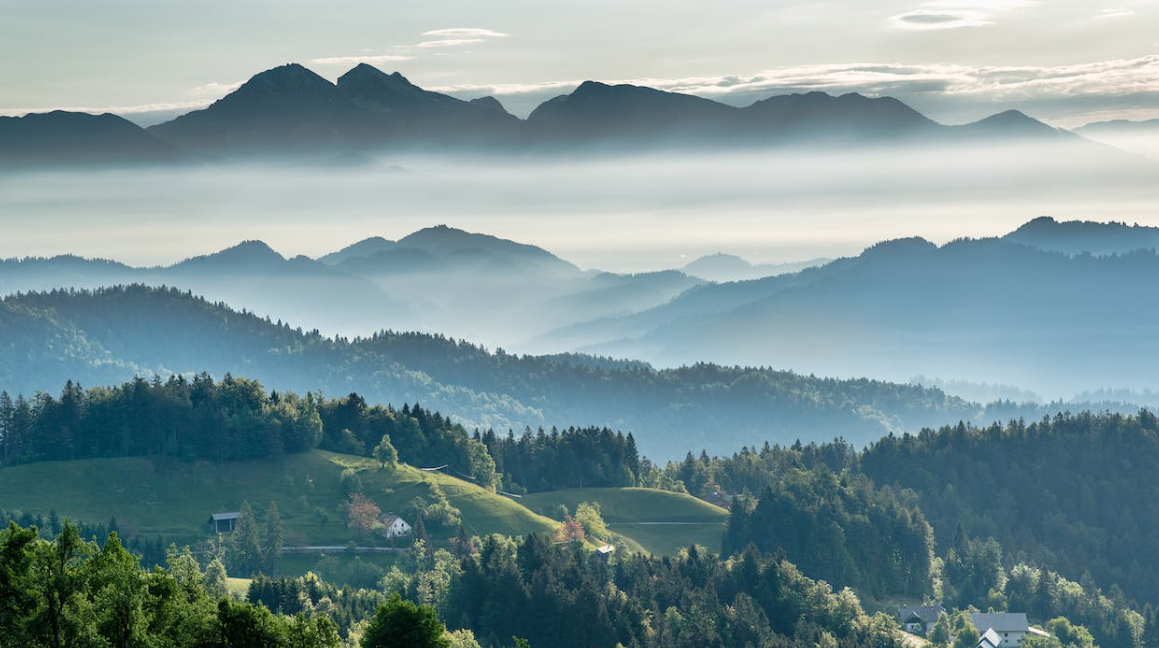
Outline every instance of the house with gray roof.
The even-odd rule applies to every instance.
[[[979,648],[1014,648],[1020,645],[1028,634],[1049,636],[1049,634],[1037,628],[1030,627],[1025,613],[1008,613],[973,613],[968,615],[971,621],[981,634],[982,638],[978,644]],[[999,642],[993,645],[994,640]]]
[[[936,624],[939,617],[947,611],[940,605],[926,605],[902,607],[898,612],[897,617],[900,624],[905,631],[914,634],[924,635],[931,631]]]

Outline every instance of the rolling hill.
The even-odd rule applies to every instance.
[[[221,378],[227,372],[260,380],[267,388],[341,395],[356,391],[372,403],[421,403],[471,427],[521,430],[525,426],[597,425],[634,432],[641,451],[656,460],[672,459],[692,448],[731,453],[743,445],[830,439],[839,436],[861,443],[891,432],[962,419],[991,419],[984,408],[932,389],[863,379],[836,380],[767,369],[699,364],[672,369],[656,369],[645,364],[575,356],[518,356],[435,335],[386,333],[355,340],[328,338],[213,304],[182,291],[137,286],[86,292],[34,293],[0,299],[0,389],[30,395],[38,391],[57,392],[70,378],[87,386],[119,383],[138,375],[208,372]]]
[[[916,238],[885,242],[866,249],[862,254],[789,275],[751,281],[697,287],[656,308],[626,316],[593,321],[551,333],[546,338],[588,353],[639,358],[664,367],[697,361],[765,364],[827,375],[875,375],[893,381],[920,374],[950,379],[1013,384],[1056,398],[1108,387],[1156,388],[1155,378],[1142,368],[1159,358],[1159,351],[1146,323],[1159,315],[1154,300],[1140,300],[1159,275],[1159,262],[1152,228],[1034,221],[1004,239],[960,240],[941,246]],[[1050,321],[1048,336],[1042,323]]]
[[[345,498],[338,479],[345,468],[357,470],[367,495],[385,511],[406,512],[411,498],[428,493],[430,484],[437,484],[461,512],[464,526],[472,534],[502,533],[512,535],[553,532],[556,523],[498,495],[448,475],[423,472],[405,465],[386,471],[371,459],[316,450],[272,459],[221,463],[153,458],[120,458],[36,463],[0,469],[0,509],[45,513],[54,509],[62,516],[94,524],[116,516],[121,529],[129,534],[160,535],[168,542],[193,543],[210,535],[207,522],[212,512],[237,511],[243,500],[251,502],[260,518],[271,501],[276,501],[285,531],[286,546],[340,545],[361,540],[354,531],[346,527],[340,506]],[[432,538],[449,537],[455,530],[429,529]]]
[[[609,530],[630,539],[650,553],[661,555],[672,555],[692,544],[705,545],[711,552],[719,550],[728,513],[724,510],[686,494],[645,488],[593,488],[589,489],[574,489],[528,494],[519,500],[521,504],[542,515],[552,515],[557,506],[564,505],[572,514],[580,502],[598,503]]]

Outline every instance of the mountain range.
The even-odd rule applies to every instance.
[[[856,255],[762,278],[712,283],[693,275],[707,268],[755,268],[737,257],[713,255],[676,270],[625,275],[581,269],[542,248],[444,226],[429,227],[396,240],[371,237],[316,259],[284,257],[257,240],[165,267],[135,268],[113,261],[65,257],[0,261],[0,295],[59,289],[91,289],[131,284],[174,287],[244,311],[332,335],[364,338],[382,330],[431,332],[501,348],[541,354],[579,353],[640,360],[662,368],[702,362],[764,366],[832,376],[869,376],[902,382],[919,375],[955,383],[1001,383],[1058,398],[1084,391],[1159,388],[1149,368],[1159,351],[1150,323],[1159,318],[1159,305],[1146,298],[1159,275],[1159,229],[1119,223],[1061,222],[1047,216],[1029,222],[1000,238],[956,241],[940,246],[916,237],[883,242]]]
[[[553,344],[591,353],[634,357],[665,366],[703,360],[785,367],[825,375],[871,375],[895,381],[922,374],[957,380],[1003,382],[1054,396],[1107,387],[1155,388],[1158,381],[1148,367],[1159,359],[1159,345],[1152,324],[1159,316],[1159,302],[1147,298],[1159,277],[1158,229],[1120,224],[1068,223],[1040,218],[999,239],[959,240],[940,246],[919,238],[886,241],[860,254],[796,273],[753,281],[696,286],[664,305],[622,317],[606,318],[570,327],[544,337]]]
[[[145,162],[178,157],[211,160],[265,153],[341,155],[357,151],[400,150],[438,150],[531,151],[681,146],[747,148],[795,143],[848,145],[858,143],[971,142],[992,140],[1070,141],[1078,138],[1012,110],[965,126],[941,126],[893,97],[872,98],[853,93],[835,97],[821,92],[776,96],[739,108],[699,97],[636,86],[584,82],[572,92],[544,102],[524,121],[510,114],[491,96],[468,101],[419,88],[397,72],[389,74],[361,63],[333,83],[299,64],[288,64],[259,73],[212,105],[143,130],[117,117],[58,112],[0,120],[0,158],[9,164],[102,162],[135,160]]]
[[[394,242],[374,236],[315,260],[301,256],[287,259],[261,241],[247,241],[216,253],[192,258],[170,266],[136,268],[114,261],[71,256],[0,260],[0,295],[67,288],[88,289],[134,283],[178,287],[217,302],[331,334],[366,335],[382,329],[430,331],[508,346],[582,320],[633,312],[663,303],[702,281],[678,271],[627,274],[585,271],[539,247],[440,225],[420,230]]]
[[[97,290],[30,293],[0,298],[0,390],[15,394],[56,393],[68,379],[86,386],[117,384],[137,376],[207,373],[219,378],[228,373],[259,379],[268,389],[341,395],[355,391],[374,403],[418,403],[454,417],[465,425],[520,430],[525,426],[603,425],[634,432],[640,449],[654,459],[677,459],[691,447],[731,453],[743,445],[831,439],[840,436],[860,445],[886,433],[959,420],[987,421],[1018,416],[1037,418],[1062,406],[1041,405],[983,407],[929,388],[864,379],[836,380],[767,369],[699,364],[671,369],[580,354],[531,356],[508,354],[433,335],[382,333],[359,339],[329,338],[212,303],[179,290],[130,286]]]

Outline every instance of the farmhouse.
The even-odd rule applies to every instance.
[[[240,512],[231,512],[215,513],[211,515],[208,523],[213,529],[214,533],[232,533],[234,529],[236,522],[241,516]]]
[[[935,604],[933,605],[911,606],[901,608],[898,613],[898,619],[903,629],[909,633],[923,635],[931,631],[941,615],[947,612],[941,605]]]
[[[382,526],[380,531],[382,535],[388,538],[400,537],[410,534],[411,530],[411,526],[400,517],[392,513],[384,513],[379,517],[379,521]]]
[[[1026,636],[1030,634],[1049,636],[1049,634],[1039,629],[1030,627],[1025,613],[977,613],[968,615],[971,621],[982,635],[978,648],[1014,648],[1020,645]]]

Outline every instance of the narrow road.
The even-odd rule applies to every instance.
[[[283,553],[303,553],[336,552],[347,551],[352,549],[357,553],[405,553],[410,551],[410,548],[358,546],[352,547],[341,545],[322,545],[312,546],[303,546],[283,547]]]

